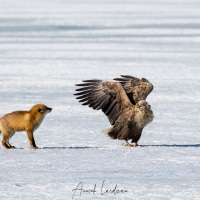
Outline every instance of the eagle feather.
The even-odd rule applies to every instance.
[[[76,97],[83,105],[87,105],[92,108],[97,110],[101,109],[108,118],[112,127],[103,130],[102,132],[107,134],[113,139],[125,140],[128,144],[128,140],[132,139],[132,142],[137,143],[141,136],[143,128],[149,123],[153,120],[153,113],[150,106],[146,101],[147,96],[150,94],[153,89],[153,85],[148,80],[144,78],[140,79],[132,76],[126,75],[121,75],[121,78],[114,78],[115,81],[93,80],[84,80],[82,84],[77,84],[78,88],[75,90],[79,93],[75,93]]]

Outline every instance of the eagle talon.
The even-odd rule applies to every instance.
[[[134,147],[143,146],[138,144],[139,143],[130,144],[133,146]]]
[[[133,144],[128,143],[128,141],[126,141],[126,143],[121,144],[124,146],[131,147],[143,146],[142,145],[138,145],[138,143],[131,143]]]
[[[123,146],[129,147],[132,148],[130,147],[135,147],[135,146],[131,144],[126,141],[126,143],[123,143]]]

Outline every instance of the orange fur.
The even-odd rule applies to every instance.
[[[29,111],[16,111],[5,115],[1,118],[0,119],[0,131],[3,135],[2,145],[6,148],[15,148],[14,146],[10,145],[9,140],[14,134],[17,131],[26,131],[28,136],[29,142],[31,147],[35,149],[38,148],[35,143],[33,132],[38,128],[45,116],[48,112],[51,112],[52,108],[48,108],[46,105],[42,104],[37,104],[32,107]]]

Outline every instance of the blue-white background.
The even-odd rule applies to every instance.
[[[30,150],[26,133],[16,133],[10,142],[19,149],[13,150],[7,150],[0,146],[0,199],[27,199],[66,200],[72,198],[72,190],[82,181],[84,189],[91,189],[97,183],[97,191],[94,195],[84,193],[75,195],[73,199],[110,199],[159,200],[166,199],[181,200],[185,199],[194,200],[200,199],[200,40],[200,1],[196,0],[64,0],[0,0],[0,116],[15,110],[27,110],[37,103],[44,103],[54,110],[47,115],[39,129],[35,133],[36,144],[42,149],[36,150]],[[126,74],[149,79],[154,85],[154,90],[147,99],[151,105],[155,116],[154,121],[145,128],[139,143],[145,146],[131,149],[121,146],[123,141],[112,140],[101,133],[101,129],[109,126],[108,121],[102,112],[81,106],[73,95],[75,88],[74,84],[79,83],[84,79],[111,79]],[[119,189],[125,189],[129,191],[124,194],[112,194],[100,195],[100,190],[103,179],[105,180],[104,189],[114,188],[117,183]]]

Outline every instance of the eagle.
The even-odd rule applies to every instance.
[[[144,78],[139,79],[139,78],[127,75],[121,75],[121,77],[113,79],[115,81],[100,80],[96,79],[90,80],[83,80],[81,84],[76,84],[77,88],[75,93],[76,97],[82,105],[87,105],[92,108],[96,110],[102,110],[107,117],[109,121],[112,126],[101,131],[114,139],[125,140],[126,142],[122,145],[129,147],[134,147],[139,146],[138,141],[140,138],[144,127],[153,120],[154,116],[150,106],[146,100],[147,96],[150,94],[153,89],[153,84]],[[131,144],[127,141],[131,140]]]

